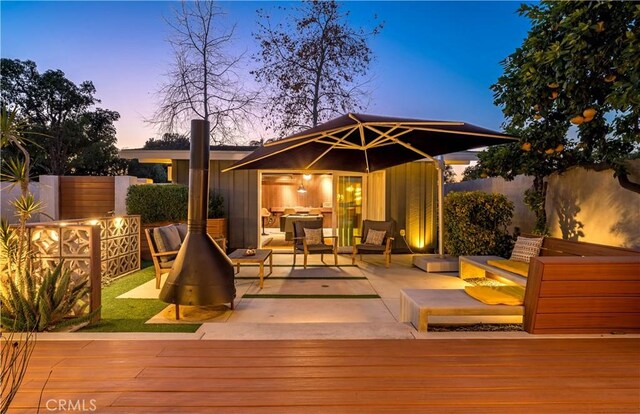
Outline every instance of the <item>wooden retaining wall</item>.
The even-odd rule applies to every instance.
[[[115,210],[115,181],[113,176],[59,176],[59,215],[60,219],[95,218],[104,216],[110,211]]]

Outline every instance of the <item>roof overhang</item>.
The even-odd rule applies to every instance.
[[[141,163],[150,163],[171,164],[173,160],[189,160],[189,150],[158,150],[136,149],[121,149],[119,152],[119,156],[124,159],[136,159]],[[227,160],[236,161],[242,159],[253,151],[228,151],[230,150],[221,151],[212,149],[210,152],[210,160]]]

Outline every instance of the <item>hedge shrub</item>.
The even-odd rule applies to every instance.
[[[150,223],[168,221],[174,222],[187,220],[188,187],[183,185],[169,184],[158,185],[150,184],[148,185],[138,185],[130,186],[128,190],[126,202],[128,214],[137,214],[141,215],[141,220],[143,224]]]
[[[135,185],[129,187],[126,202],[128,214],[140,214],[142,223],[145,223],[186,221],[188,213],[188,187],[183,185],[170,184],[152,185]],[[209,197],[208,212],[208,218],[225,218],[224,199],[221,194],[212,192]]]
[[[501,194],[487,193],[478,191],[470,192],[451,192],[444,199],[444,247],[448,253],[455,256],[466,255],[496,255],[509,258],[513,245],[513,237],[508,233],[507,228],[510,224],[513,216],[514,204]]]

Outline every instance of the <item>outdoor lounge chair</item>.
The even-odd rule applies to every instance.
[[[187,232],[187,224],[178,224],[155,228],[145,229],[145,233],[155,270],[156,280],[156,289],[160,289],[161,278],[162,274],[167,273],[171,270],[173,263]],[[213,240],[226,252],[226,238],[217,238]],[[178,238],[175,237],[177,232]]]
[[[304,267],[306,270],[307,264],[307,259],[309,254],[321,254],[321,259],[324,263],[323,256],[326,253],[333,254],[334,258],[335,266],[337,266],[337,236],[326,236],[322,235],[323,223],[322,217],[314,220],[298,220],[293,222],[294,234],[294,260],[293,264],[295,267],[297,253],[304,253]],[[305,229],[310,230],[320,230],[320,237],[319,241],[314,243],[310,236],[305,235]],[[325,243],[325,239],[333,239],[333,243],[330,245]]]
[[[353,243],[352,264],[355,264],[356,254],[360,254],[360,259],[362,262],[362,254],[382,253],[385,257],[385,264],[388,268],[391,260],[391,248],[394,231],[394,221],[383,221],[363,220],[362,236],[353,235]],[[383,237],[373,237],[374,234],[369,235],[369,231],[385,232]],[[355,239],[360,239],[361,243],[357,243]]]

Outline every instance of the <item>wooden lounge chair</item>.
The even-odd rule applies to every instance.
[[[354,235],[353,238],[353,243],[352,264],[355,264],[356,258],[356,254],[360,254],[360,259],[362,262],[362,254],[369,254],[376,253],[385,255],[385,264],[388,269],[391,259],[391,246],[394,239],[394,221],[382,221],[364,220],[363,223],[362,232],[362,236]],[[380,244],[368,243],[369,230],[382,231],[386,232]],[[356,239],[360,239],[360,243],[357,243]]]
[[[186,224],[179,224],[155,228],[145,229],[145,233],[155,270],[156,280],[156,289],[160,289],[161,275],[170,271],[182,242],[187,232]],[[179,243],[166,243],[170,240],[166,240],[165,234],[161,234],[163,229],[171,226],[175,227],[180,238]],[[226,238],[215,238],[214,241],[226,252]],[[162,237],[162,245],[158,242]],[[172,229],[169,233],[174,233]]]
[[[320,243],[316,243],[312,244],[308,242],[304,229],[320,229],[322,232],[323,226],[323,222],[322,218],[311,220],[298,220],[293,222],[294,236],[294,261],[293,265],[295,266],[297,253],[304,253],[304,267],[306,270],[307,264],[307,259],[309,254],[320,254],[323,262],[323,255],[326,253],[333,254],[335,266],[338,266],[337,259],[337,236],[321,236]],[[325,243],[326,239],[333,239],[333,243],[330,245]]]

